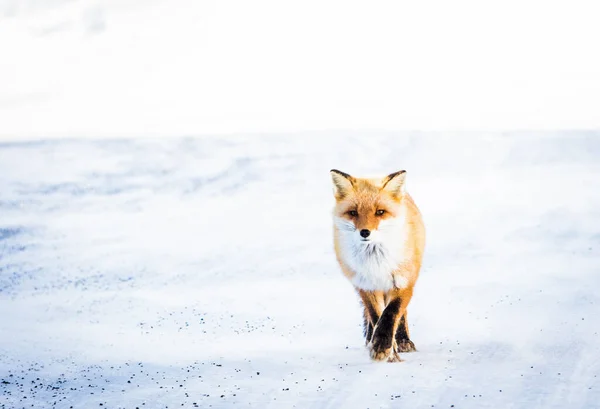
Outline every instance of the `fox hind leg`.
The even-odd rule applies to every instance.
[[[365,343],[367,344],[371,341],[373,333],[373,326],[368,315],[366,308],[364,309],[363,322],[363,334],[365,337]]]
[[[416,348],[414,344],[409,337],[409,332],[407,318],[407,313],[406,310],[404,314],[401,318],[397,329],[395,334],[395,338],[397,346],[397,352],[416,352]]]

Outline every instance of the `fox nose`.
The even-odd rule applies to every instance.
[[[360,235],[364,238],[366,238],[370,235],[370,231],[366,229],[364,229],[360,231]]]

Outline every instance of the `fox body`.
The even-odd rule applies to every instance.
[[[405,188],[406,171],[397,172],[382,178],[356,178],[338,170],[331,170],[336,202],[333,213],[334,244],[337,260],[344,274],[357,290],[364,306],[365,341],[374,360],[400,361],[398,353],[416,351],[415,346],[409,338],[407,315],[407,307],[412,297],[414,286],[418,278],[425,244],[425,230],[420,212]]]

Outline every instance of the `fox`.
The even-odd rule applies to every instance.
[[[383,177],[355,177],[336,169],[331,169],[335,205],[333,211],[333,236],[335,255],[342,272],[354,287],[362,301],[365,344],[373,361],[402,362],[399,353],[416,351],[415,344],[410,340],[407,313],[407,308],[413,296],[413,290],[419,276],[425,245],[425,229],[421,213],[405,187],[406,171],[402,170]]]

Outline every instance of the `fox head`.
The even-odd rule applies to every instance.
[[[399,171],[382,178],[355,178],[346,173],[333,169],[331,174],[336,202],[334,210],[334,221],[339,233],[356,243],[373,244],[382,243],[392,235],[395,227],[402,221],[400,204],[404,198],[405,192],[404,186],[406,171]]]

